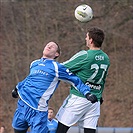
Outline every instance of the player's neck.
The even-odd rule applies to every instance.
[[[53,58],[52,57],[44,56],[43,54],[42,58],[53,60]]]
[[[91,47],[90,50],[100,50],[100,48],[96,47]]]

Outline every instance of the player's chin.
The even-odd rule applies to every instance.
[[[88,43],[86,41],[86,47],[90,48],[88,47],[90,47]]]

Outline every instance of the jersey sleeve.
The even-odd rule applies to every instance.
[[[28,77],[28,75],[24,80],[20,81],[16,86],[17,89],[21,88],[25,83]],[[39,61],[41,60],[39,59],[32,61],[30,65],[30,70],[29,70],[30,72],[31,68],[37,66]]]
[[[78,77],[71,72],[68,70],[70,69],[68,69],[63,65],[60,64],[58,68],[58,77],[59,79],[64,81],[65,82],[66,82],[70,84],[77,90],[81,92],[84,96],[88,93],[90,92],[90,87],[84,84],[79,77]]]
[[[19,89],[24,85],[27,79],[27,76],[25,79],[20,82],[16,85],[16,88]]]
[[[63,63],[64,66],[68,68],[71,72],[75,73],[80,70],[81,70],[82,64],[86,59],[87,57],[87,52],[84,50],[83,50],[79,52],[73,56],[68,60],[64,62]]]

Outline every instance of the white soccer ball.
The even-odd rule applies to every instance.
[[[93,17],[93,11],[91,7],[85,4],[81,4],[83,5],[79,5],[75,10],[75,15],[76,19],[80,21],[81,22],[86,22],[90,21]]]

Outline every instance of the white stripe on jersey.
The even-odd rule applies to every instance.
[[[69,69],[76,65],[76,64],[80,64],[79,63],[84,61],[88,56],[88,55],[87,51],[83,50],[81,51],[76,54],[71,58],[68,60],[62,63],[64,64],[64,65],[68,63],[69,62],[73,61],[74,59],[78,57],[86,54],[86,58],[84,58],[84,60],[79,61],[81,62],[77,62],[77,63],[72,65]]]
[[[59,77],[58,70],[58,66],[56,62],[53,62],[53,63],[55,67],[55,71],[56,77]]]
[[[44,107],[45,109],[48,105],[48,103],[47,103],[49,100],[51,96],[55,90],[58,83],[59,82],[58,77],[59,76],[58,73],[58,67],[56,62],[53,62],[55,68],[56,74],[55,72],[56,75],[54,79],[53,78],[53,82],[51,82],[50,86],[49,86],[40,99],[38,103],[38,110],[39,110],[42,111],[40,110],[44,111]]]

